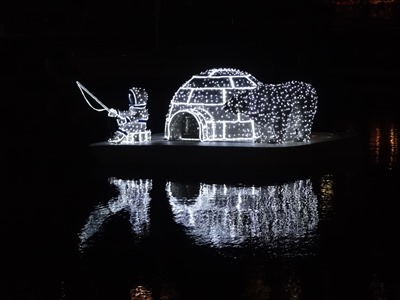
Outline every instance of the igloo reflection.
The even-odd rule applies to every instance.
[[[276,245],[300,241],[314,232],[319,222],[317,197],[313,190],[311,180],[306,179],[280,185],[258,186],[231,186],[223,184],[208,184],[202,183],[197,186],[168,182],[166,188],[176,223],[183,225],[189,235],[193,237],[197,243],[210,245],[219,248],[229,246],[238,246],[244,243],[248,243]]]
[[[116,197],[112,198],[107,204],[101,204],[95,207],[89,216],[86,223],[79,234],[80,242],[79,246],[80,250],[84,250],[89,240],[101,230],[103,226],[111,217],[116,216],[118,212],[125,211],[129,213],[129,218],[134,233],[140,237],[148,234],[150,225],[149,210],[151,199],[149,193],[152,187],[152,181],[148,179],[130,180],[126,180],[114,178],[110,178],[109,181],[115,187],[120,194]]]

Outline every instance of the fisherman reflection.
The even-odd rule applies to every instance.
[[[91,239],[100,232],[102,231],[102,227],[113,217],[117,217],[120,212],[126,212],[130,215],[129,220],[132,226],[132,231],[139,237],[147,235],[150,229],[150,217],[149,213],[151,197],[150,196],[150,191],[152,188],[152,181],[149,179],[138,179],[130,180],[120,179],[112,177],[108,181],[118,190],[118,196],[112,198],[108,203],[95,206],[87,219],[87,221],[79,233],[80,242],[79,247],[81,251],[85,250]]]

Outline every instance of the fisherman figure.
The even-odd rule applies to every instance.
[[[133,87],[129,91],[128,98],[129,96],[129,109],[125,111],[118,111],[114,109],[110,109],[108,115],[109,117],[113,117],[117,119],[118,128],[112,137],[108,141],[111,143],[129,143],[147,141],[151,139],[151,131],[146,129],[146,125],[149,115],[146,106],[148,99],[148,95],[144,88]]]
[[[118,128],[112,137],[107,141],[114,144],[118,144],[122,143],[127,144],[138,142],[148,141],[151,140],[151,131],[147,129],[147,123],[149,116],[148,111],[146,107],[148,99],[148,94],[144,88],[134,87],[130,89],[128,94],[129,100],[129,109],[124,111],[120,111],[106,106],[83,86],[80,82],[76,81],[77,84],[85,100],[91,108],[97,111],[107,111],[109,116],[117,119]],[[86,97],[85,93],[91,96],[102,108],[95,108]]]

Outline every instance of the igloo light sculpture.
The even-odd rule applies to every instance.
[[[312,125],[317,108],[317,94],[315,89],[311,84],[300,81],[292,81],[279,84],[264,84],[248,73],[237,69],[229,68],[216,68],[207,70],[197,75],[193,76],[178,89],[171,100],[165,123],[164,136],[167,140],[233,141],[243,141],[283,143],[287,141],[301,141],[305,142],[310,140]]]

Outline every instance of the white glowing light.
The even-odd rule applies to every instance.
[[[149,194],[152,187],[152,181],[148,179],[144,180],[125,180],[113,178],[109,178],[110,183],[116,187],[119,193],[117,197],[112,199],[105,205],[97,205],[88,218],[86,223],[79,234],[80,242],[79,248],[83,251],[91,237],[98,233],[107,221],[121,211],[127,211],[129,214],[133,232],[140,237],[148,234],[150,225],[149,211],[150,201],[151,199]]]
[[[273,142],[280,143],[287,141],[301,141],[306,142],[310,140],[313,120],[316,113],[318,96],[315,90],[310,84],[299,81],[292,81],[280,84],[264,84],[246,72],[230,68],[220,68],[207,70],[191,78],[178,89],[171,101],[165,123],[164,135],[167,140],[233,141]]]
[[[81,83],[77,81],[77,84],[85,100],[91,108],[97,111],[107,111],[109,117],[116,118],[117,120],[118,128],[112,137],[107,141],[114,144],[129,144],[151,140],[151,131],[147,129],[147,123],[149,116],[148,111],[146,107],[148,99],[148,95],[145,89],[137,87],[130,88],[128,95],[129,99],[129,109],[124,111],[117,110],[112,108],[109,108],[105,105],[84,87]],[[100,108],[95,108],[91,103],[86,96],[86,93],[102,107]]]
[[[223,184],[203,184],[189,188],[178,183],[168,182],[166,188],[175,221],[185,227],[188,233],[199,243],[211,245],[217,248],[234,245],[239,245],[247,241],[256,240],[260,243],[269,244],[277,243],[281,241],[294,242],[306,237],[314,232],[319,221],[318,210],[318,201],[310,180],[299,180],[291,183],[267,186],[230,186]],[[189,189],[192,193],[186,193]]]

